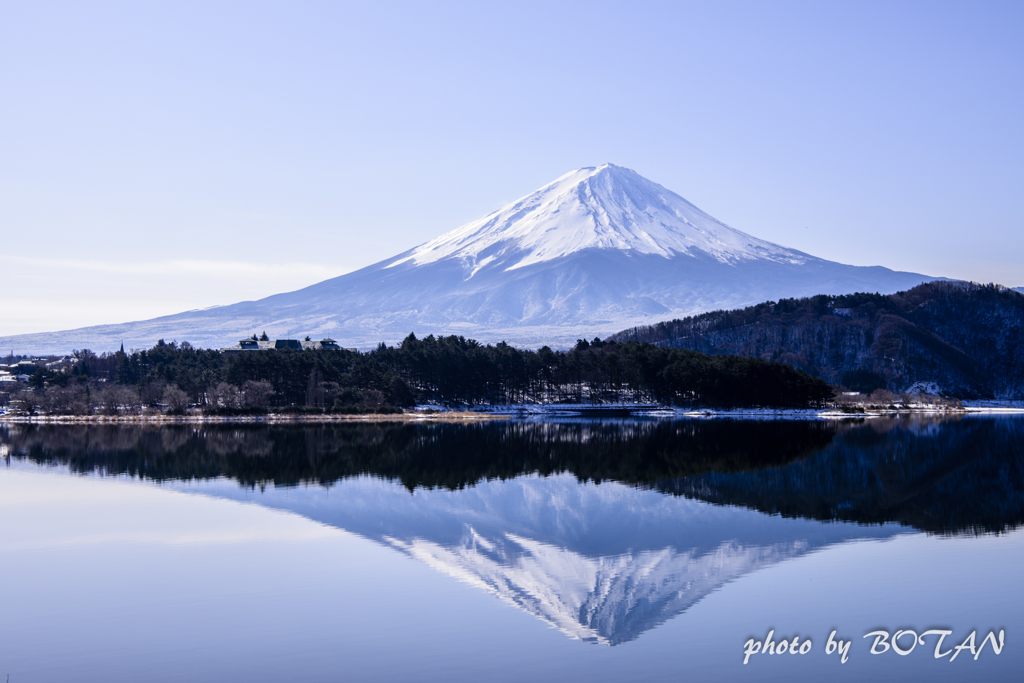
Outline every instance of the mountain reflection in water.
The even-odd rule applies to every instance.
[[[611,644],[628,641],[683,611],[714,590],[747,573],[839,542],[888,537],[908,531],[899,524],[937,533],[1003,532],[1018,526],[1024,516],[1023,419],[887,419],[858,423],[708,420],[654,421],[497,422],[484,424],[269,426],[10,426],[0,429],[0,440],[8,457],[68,466],[74,472],[129,475],[160,481],[171,487],[288,510],[383,543],[526,610],[574,638]],[[860,522],[856,524],[823,524],[818,520]]]

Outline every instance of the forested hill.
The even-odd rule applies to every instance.
[[[929,388],[963,398],[1024,398],[1024,294],[1001,286],[947,281],[923,284],[908,291],[885,295],[863,293],[782,300],[731,311],[719,311],[621,331],[610,339],[619,342],[636,341],[712,354],[731,354],[781,362],[835,384],[867,393],[878,387],[902,393],[918,383],[935,383]]]

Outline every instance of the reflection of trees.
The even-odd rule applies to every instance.
[[[290,426],[113,426],[103,425],[7,427],[4,439],[14,452],[40,462],[65,462],[75,471],[100,471],[160,479],[230,476],[247,485],[267,483],[290,485],[306,482],[329,483],[348,476],[372,474],[398,480],[411,489],[419,486],[458,489],[485,479],[504,479],[535,472],[545,475],[569,471],[584,480],[611,480],[644,485],[669,477],[684,477],[711,471],[736,471],[782,464],[820,450],[832,440],[835,428],[827,423],[703,421],[619,422],[443,424],[423,425],[398,424]]]
[[[709,472],[696,477],[660,482],[656,488],[667,493],[680,494],[711,502],[741,505],[773,514],[868,523],[898,522],[933,532],[1006,531],[1024,522],[1024,419],[972,419],[936,421],[873,420],[860,427],[843,431],[828,447],[809,458],[780,467],[754,472]]]
[[[267,458],[271,456],[273,451],[273,443],[264,432],[247,429],[233,429],[228,431],[220,430],[213,430],[205,433],[204,444],[208,452],[221,457],[242,454],[252,458]]]
[[[159,480],[228,477],[248,486],[272,483],[281,487],[306,482],[327,483],[366,473],[400,481],[407,487],[464,488],[482,480],[511,478],[527,473],[551,474],[569,472],[582,480],[623,482],[717,503],[741,505],[780,515],[874,523],[896,521],[932,531],[1007,529],[1022,522],[1024,510],[1024,421],[979,419],[935,421],[897,419],[842,426],[824,422],[700,420],[542,423],[317,425],[313,426],[149,426],[145,425],[11,426],[0,428],[0,438],[14,455],[41,463],[66,463],[73,471],[131,475]]]

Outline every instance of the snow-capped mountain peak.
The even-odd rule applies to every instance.
[[[502,270],[511,270],[563,257],[585,249],[606,249],[666,257],[703,253],[724,264],[756,259],[795,264],[805,263],[806,255],[751,236],[723,224],[678,195],[626,168],[608,164],[571,171],[532,193],[484,217],[442,235],[398,257],[389,267],[405,263],[422,265],[448,259],[459,259],[473,273],[492,263]]]
[[[727,226],[674,193],[628,169],[608,164],[575,170],[499,210],[430,241],[365,268],[294,292],[146,321],[0,339],[1,348],[42,353],[66,353],[75,348],[114,349],[123,342],[127,347],[149,347],[159,339],[187,339],[198,346],[224,346],[259,329],[281,339],[320,334],[342,340],[345,346],[368,348],[401,340],[409,334],[459,334],[490,343],[503,340],[520,346],[569,345],[581,337],[606,336],[628,328],[720,309],[737,308],[777,298],[870,291],[890,294],[934,278],[877,267],[857,267],[831,262],[757,238]]]

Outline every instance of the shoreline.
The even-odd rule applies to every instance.
[[[428,413],[411,411],[398,414],[323,414],[319,415],[281,414],[224,416],[190,415],[155,415],[25,416],[0,415],[0,424],[51,424],[55,425],[106,424],[153,424],[157,425],[204,424],[312,424],[359,423],[482,422],[520,419],[609,418],[713,419],[721,418],[798,420],[854,420],[917,415],[934,417],[980,415],[1024,415],[1024,407],[985,406],[945,407],[916,407],[894,410],[866,410],[863,414],[832,409],[703,409],[643,408],[630,415],[605,415],[584,410],[552,406],[541,409],[532,406],[527,410],[502,408],[492,411],[443,411]]]
[[[54,416],[14,416],[0,415],[0,424],[64,424],[68,425],[89,424],[155,424],[160,425],[197,424],[323,424],[345,422],[478,422],[510,419],[508,415],[503,415],[462,411],[451,411],[443,413],[420,414],[416,413],[329,415],[297,415],[281,414],[225,416],[184,415]]]

